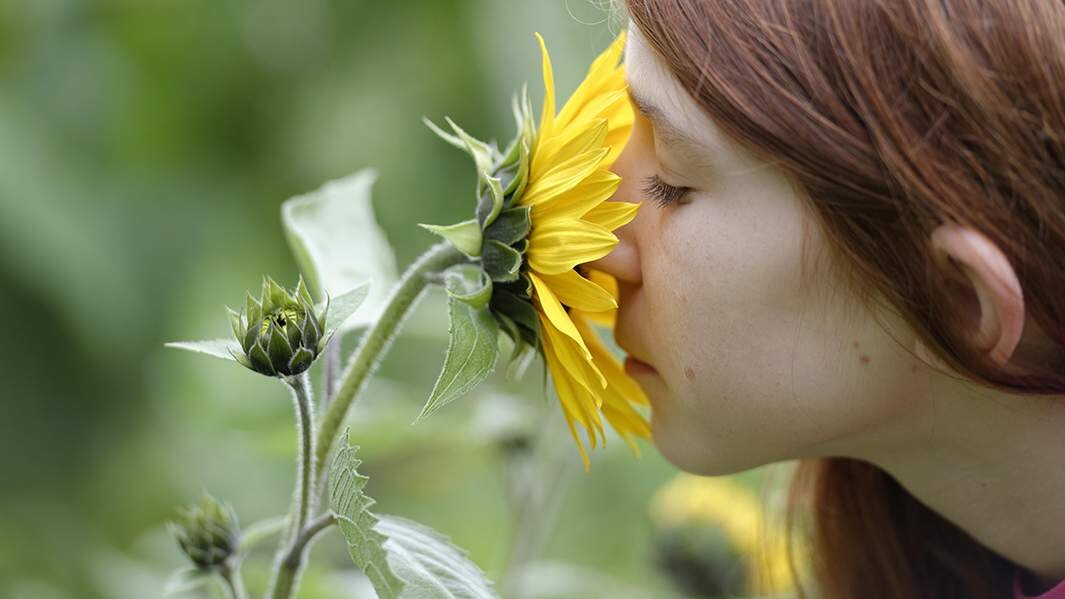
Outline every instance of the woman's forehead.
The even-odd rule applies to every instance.
[[[654,124],[696,137],[698,142],[703,143],[704,131],[714,128],[714,123],[703,113],[676,79],[646,43],[636,26],[630,26],[625,48],[625,74],[630,90],[634,98],[638,99],[643,108],[647,108],[662,118],[663,122]]]
[[[653,123],[657,142],[672,146],[674,141],[690,141],[690,149],[677,145],[675,149],[701,157],[692,164],[711,166],[728,171],[762,167],[764,163],[724,133],[699,106],[648,44],[635,25],[630,23],[626,43],[625,67],[630,96],[638,109]]]

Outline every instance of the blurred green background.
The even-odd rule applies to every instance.
[[[560,95],[573,91],[588,63],[624,25],[605,6],[586,0],[409,0],[398,2],[319,0],[10,0],[0,3],[0,310],[6,330],[0,351],[4,385],[0,395],[0,596],[22,599],[159,597],[166,574],[184,562],[165,527],[176,506],[194,501],[204,489],[236,506],[243,524],[286,511],[292,482],[295,437],[291,404],[284,387],[228,363],[163,348],[163,341],[228,335],[224,304],[237,305],[266,273],[289,285],[298,275],[282,234],[278,208],[285,199],[370,165],[379,169],[373,204],[401,268],[435,241],[416,222],[449,223],[469,217],[474,176],[469,158],[435,138],[419,120],[450,115],[476,136],[508,140],[513,131],[508,99],[527,80],[536,107],[542,95],[535,31],[543,32],[552,51]],[[493,578],[504,566],[511,527],[504,490],[503,460],[490,430],[510,403],[544,413],[553,428],[563,425],[559,410],[540,398],[540,371],[531,371],[520,385],[493,384],[414,427],[409,425],[432,386],[446,347],[446,312],[441,294],[431,293],[423,302],[352,421],[352,440],[360,445],[379,511],[412,517],[450,535]],[[673,589],[654,563],[648,500],[674,472],[646,442],[639,461],[615,437],[606,451],[595,452],[591,473],[581,473],[575,449],[563,433],[554,459],[573,471],[562,489],[559,522],[545,532],[544,557],[558,596],[581,596],[563,584],[570,577],[599,590],[622,589],[631,596],[670,597]],[[357,596],[360,580],[335,533],[317,545],[301,598]],[[251,589],[261,589],[272,546],[245,567]]]

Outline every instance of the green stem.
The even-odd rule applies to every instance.
[[[293,542],[286,551],[279,554],[275,567],[275,578],[268,596],[272,599],[288,599],[294,594],[299,576],[306,559],[306,553],[311,542],[320,533],[336,523],[335,519],[332,514],[325,514],[311,522],[304,528],[297,533]]]
[[[315,440],[313,403],[308,373],[304,373],[288,380],[292,387],[297,408],[297,418],[299,427],[300,449],[298,462],[297,505],[294,507],[290,539],[295,540],[296,536],[304,527],[308,520],[313,504],[313,496],[315,492],[315,477],[317,470],[314,463],[315,455]]]
[[[296,408],[299,442],[295,496],[289,517],[289,534],[281,541],[275,561],[270,596],[276,599],[288,599],[294,590],[300,567],[302,551],[292,551],[299,543],[301,534],[305,527],[314,502],[316,468],[314,463],[315,453],[315,439],[313,401],[308,372],[284,379],[292,389]]]
[[[394,288],[380,317],[364,335],[342,374],[340,384],[322,421],[318,438],[316,461],[316,474],[320,475],[335,442],[341,425],[346,418],[349,408],[379,364],[384,354],[428,283],[431,276],[453,265],[466,261],[466,257],[448,242],[442,242],[429,249],[408,268]]]
[[[239,570],[239,565],[231,566],[227,564],[222,569],[220,574],[232,599],[247,599],[248,596],[243,583]]]

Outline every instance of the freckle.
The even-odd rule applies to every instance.
[[[859,342],[856,340],[852,342],[852,347],[856,349],[859,347]]]
[[[686,378],[690,381],[694,381],[695,377],[695,374],[692,368],[688,367],[686,367],[684,371]]]
[[[870,356],[864,354],[860,354],[859,358],[861,363],[864,365],[870,363],[871,360]]]

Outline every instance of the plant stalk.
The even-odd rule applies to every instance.
[[[301,565],[302,550],[293,551],[299,543],[300,538],[309,518],[310,511],[315,504],[314,497],[316,489],[315,480],[316,470],[314,462],[315,456],[315,440],[313,402],[308,372],[285,379],[292,389],[296,409],[299,450],[294,500],[289,517],[290,526],[288,535],[282,540],[275,561],[270,596],[275,599],[288,599],[294,590]]]
[[[348,410],[380,363],[381,359],[396,336],[403,322],[428,284],[432,276],[449,267],[468,260],[463,254],[448,242],[442,242],[432,247],[423,254],[407,269],[393,289],[382,314],[364,335],[341,376],[340,383],[322,420],[318,436],[316,455],[316,477],[320,479],[324,465],[336,441],[340,427],[346,418]]]
[[[242,578],[239,571],[239,563],[236,565],[227,564],[221,569],[220,574],[224,582],[231,599],[247,599],[248,597]]]

